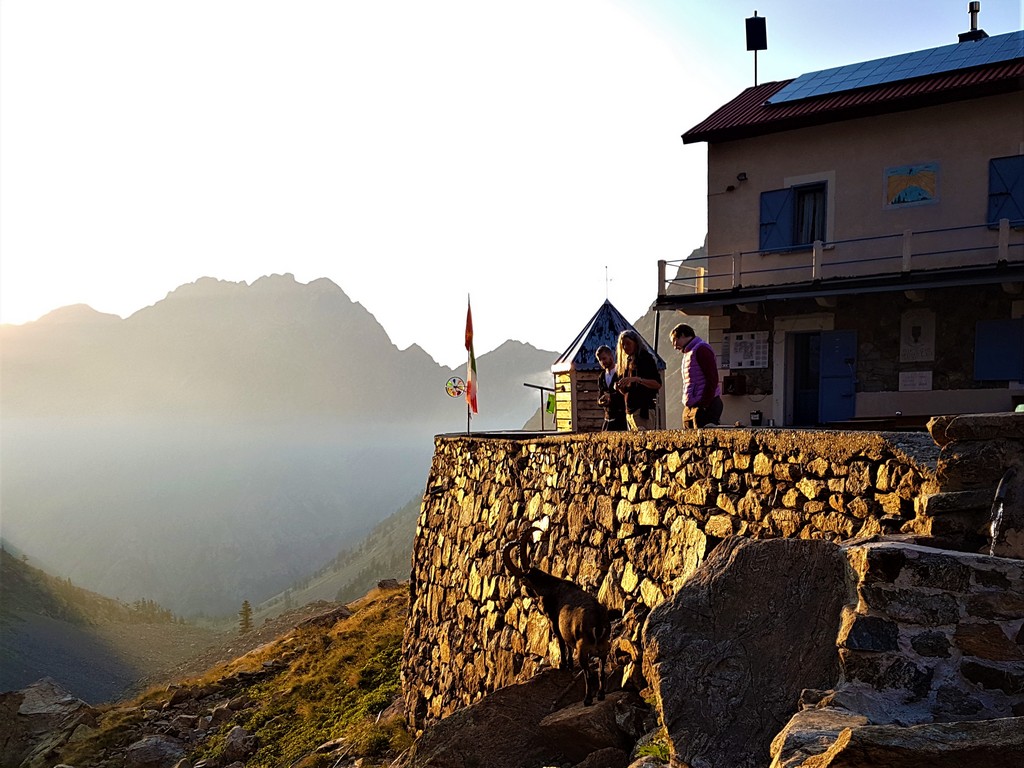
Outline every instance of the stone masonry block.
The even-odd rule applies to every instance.
[[[967,599],[966,609],[969,616],[982,619],[1016,621],[1024,618],[1024,593],[1018,590],[1009,589],[1004,591],[995,591],[973,594]]]
[[[966,661],[961,666],[961,672],[967,680],[985,689],[992,690],[999,690],[1008,695],[1020,695],[1024,690],[1024,663],[1016,662],[1002,665],[977,661]]]
[[[924,549],[914,550],[913,556],[907,557],[904,569],[904,583],[909,586],[922,586],[960,593],[966,592],[970,588],[972,569],[959,555],[941,551],[930,552]]]
[[[872,609],[880,612],[899,622],[927,626],[939,626],[956,624],[960,618],[960,606],[954,595],[947,593],[930,594],[915,590],[903,590],[862,584],[859,591],[865,605]]]
[[[925,516],[934,517],[953,513],[972,512],[982,512],[987,513],[991,506],[994,490],[994,484],[991,490],[974,490],[939,493],[924,498],[921,511]]]
[[[1011,661],[1024,661],[1024,650],[1010,638],[998,623],[962,623],[957,626],[953,639],[954,645],[960,649],[965,655],[996,662]]]
[[[911,648],[922,657],[937,658],[950,658],[951,643],[947,633],[939,631],[924,631],[911,636]]]
[[[843,613],[838,639],[838,646],[852,650],[869,651],[894,651],[898,649],[899,627],[896,623],[884,617],[857,614],[848,608]]]
[[[735,530],[736,518],[731,515],[725,514],[717,514],[710,517],[705,525],[705,533],[710,536],[723,539],[734,534]]]
[[[983,441],[998,438],[1008,438],[1024,440],[1024,413],[1014,413],[977,414],[961,415],[953,417],[944,424],[944,434],[946,438],[957,441]]]
[[[798,490],[809,500],[816,500],[825,490],[827,486],[823,481],[805,477],[797,483]]]
[[[847,680],[867,683],[877,690],[900,689],[907,691],[909,700],[916,700],[925,697],[929,690],[932,678],[932,669],[915,663],[909,659],[897,653],[883,653],[851,650],[840,649],[840,658]]]

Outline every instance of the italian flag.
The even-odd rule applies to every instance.
[[[477,370],[475,356],[473,348],[473,328],[472,321],[471,306],[467,298],[467,314],[465,336],[465,345],[468,355],[467,374],[466,397],[467,405],[473,414],[478,413],[477,394],[478,383],[477,380]]]

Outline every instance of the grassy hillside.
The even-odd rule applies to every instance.
[[[366,594],[379,581],[386,579],[405,580],[409,575],[412,549],[417,519],[420,511],[421,499],[417,496],[373,528],[361,542],[353,548],[342,550],[334,559],[308,578],[297,583],[288,590],[256,606],[254,615],[260,620],[291,608],[322,600],[345,602]]]
[[[142,690],[144,680],[165,679],[168,673],[215,642],[216,632],[184,622],[151,600],[139,600],[130,604],[91,592],[37,568],[5,549],[0,552],[0,691],[20,689],[44,677],[50,677],[78,697],[92,703],[111,701]]]
[[[212,766],[242,759],[247,768],[326,768],[361,756],[365,767],[388,764],[409,747],[411,741],[396,703],[400,692],[399,674],[402,636],[408,608],[408,589],[404,586],[392,590],[376,590],[347,609],[335,605],[302,622],[299,626],[239,658],[219,665],[205,674],[161,690],[155,690],[126,705],[103,708],[89,737],[68,744],[54,757],[67,764],[109,768],[122,765],[130,745],[157,734],[177,740],[191,762],[207,759]],[[247,741],[240,758],[228,736],[237,725],[244,729]]]
[[[146,623],[175,623],[181,621],[168,610],[148,599],[140,599],[130,604],[101,595],[74,585],[69,578],[58,578],[30,565],[27,556],[19,557],[0,547],[0,587],[3,597],[0,603],[0,616],[9,617],[15,614],[32,613],[77,624],[95,624],[103,622]]]

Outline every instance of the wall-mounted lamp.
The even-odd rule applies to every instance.
[[[739,182],[743,182],[747,180],[748,178],[746,172],[741,172],[737,174],[736,179]]]

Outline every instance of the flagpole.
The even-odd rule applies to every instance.
[[[466,400],[467,404],[467,435],[471,434],[471,421],[472,413],[477,412],[477,404],[476,400],[477,394],[476,364],[473,346],[473,334],[470,296],[467,292],[467,315],[465,344],[467,352]]]

